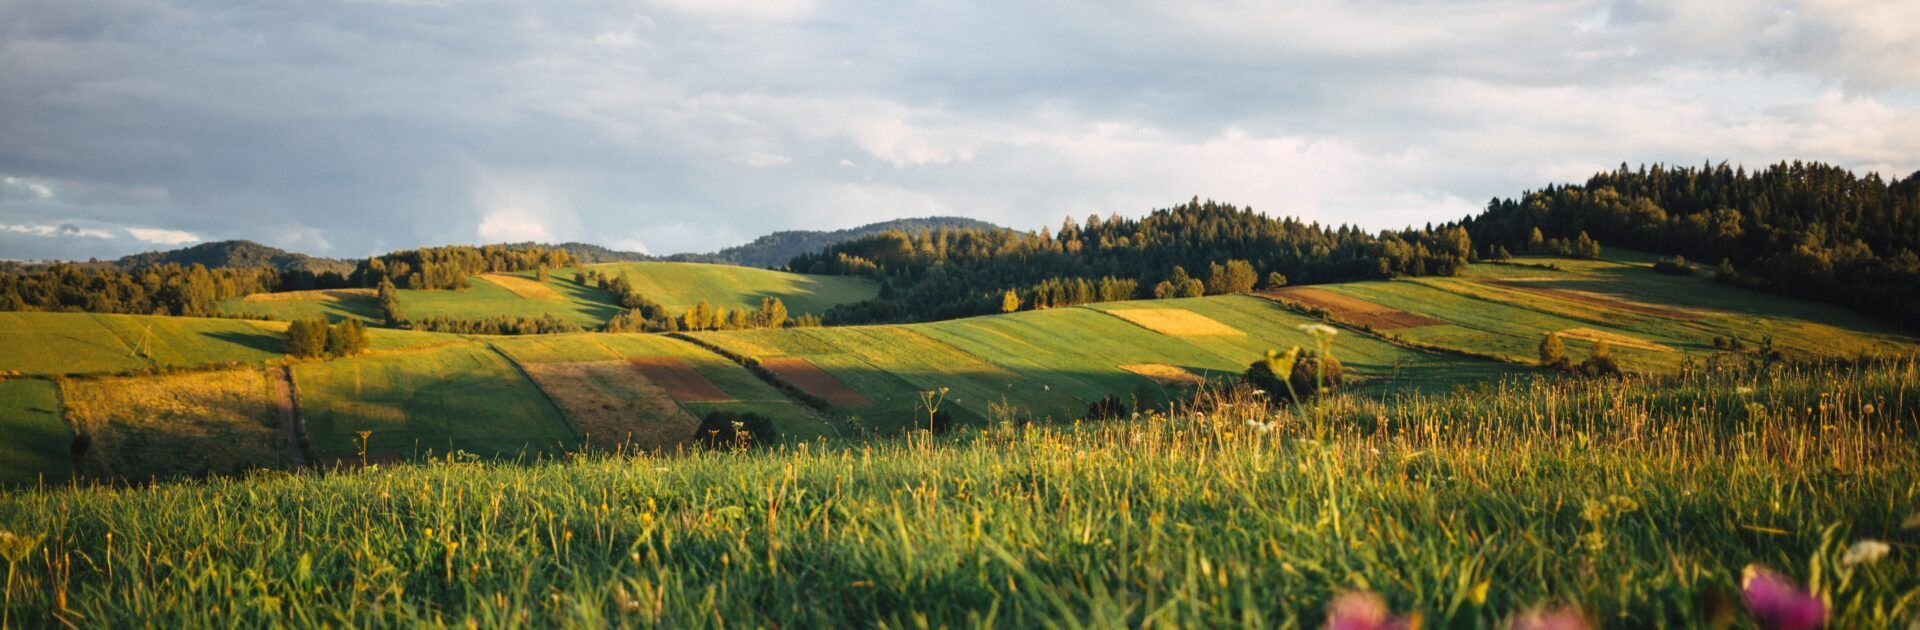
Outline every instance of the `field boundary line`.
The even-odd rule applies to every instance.
[[[523,365],[509,354],[501,350],[492,341],[482,342],[486,348],[507,362],[521,378],[527,382],[555,412],[560,417],[571,433],[584,444],[586,439],[585,432],[575,419],[568,415],[558,403],[528,372]]]
[[[811,411],[811,415],[834,432],[836,436],[842,436],[846,434],[838,424],[830,420],[832,407],[826,401],[803,390],[781,378],[752,358],[738,354],[716,345],[680,332],[666,333],[666,337],[686,342],[720,356],[735,363],[778,391],[788,396],[790,402],[796,402]]]
[[[284,365],[279,366],[270,366],[265,369],[269,381],[283,438],[287,440],[287,444],[289,463],[296,469],[306,468],[309,459],[305,451],[305,444],[296,400],[295,385],[290,368]]]

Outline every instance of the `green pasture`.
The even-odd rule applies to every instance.
[[[482,456],[509,458],[549,454],[573,448],[579,440],[552,404],[518,368],[488,345],[474,343],[441,346],[422,350],[370,354],[354,358],[301,363],[292,366],[300,409],[311,454],[321,459],[356,460],[360,447],[358,432],[368,431],[367,452],[377,455],[404,457],[461,450]]]
[[[51,381],[36,379],[0,379],[0,488],[41,485],[54,486],[65,482],[73,475],[70,448],[73,438],[72,431],[61,418],[56,384]]]
[[[77,313],[0,312],[0,371],[31,375],[96,374],[219,364],[256,364],[285,357],[282,353],[286,323],[229,319]],[[369,332],[372,349],[382,350],[448,343],[460,340],[456,335],[375,329]]]
[[[462,290],[398,290],[397,295],[401,309],[408,319],[422,319],[441,316],[462,319],[480,319],[497,316],[524,317],[553,316],[570,321],[590,329],[600,325],[621,311],[604,291],[575,282],[572,274],[554,272],[544,285],[559,294],[563,299],[530,299],[516,294],[497,284],[478,276],[469,278],[469,288]],[[533,272],[526,272],[518,275],[533,278]]]
[[[228,315],[255,318],[265,318],[285,322],[306,319],[324,319],[335,322],[351,319],[358,319],[369,322],[384,321],[376,302],[371,299],[307,299],[261,300],[249,301],[242,298],[232,298],[219,302],[216,306],[220,312]]]
[[[590,264],[588,268],[607,274],[624,276],[638,291],[676,313],[682,312],[703,300],[714,306],[732,310],[757,308],[763,297],[779,298],[793,316],[805,313],[822,313],[836,305],[869,299],[877,295],[878,285],[865,279],[842,276],[800,274],[747,267],[698,263],[652,262]],[[573,278],[574,269],[554,272],[556,277]]]

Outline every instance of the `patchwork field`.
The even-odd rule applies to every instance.
[[[95,374],[231,363],[252,364],[283,358],[283,334],[287,323],[225,319],[72,313],[0,312],[0,372],[33,375]],[[372,348],[379,350],[413,347],[458,341],[460,337],[435,333],[377,329],[369,332]]]
[[[238,369],[161,375],[79,379],[63,382],[62,395],[67,421],[86,444],[77,461],[80,473],[93,478],[139,480],[187,475],[232,474],[258,468],[285,468],[290,446],[280,434],[269,382],[261,369]]]
[[[756,308],[763,297],[778,297],[792,314],[822,313],[835,305],[869,299],[877,294],[879,285],[864,279],[840,276],[809,275],[737,266],[694,263],[648,262],[590,264],[588,268],[607,274],[624,276],[637,290],[675,312],[684,311],[702,300],[730,310]],[[571,278],[573,269],[555,273]]]
[[[1703,361],[1715,354],[1714,337],[1737,337],[1750,349],[1771,336],[1777,349],[1796,359],[1902,355],[1913,350],[1914,339],[1878,322],[1843,309],[1732,288],[1701,277],[1677,277],[1657,273],[1630,251],[1618,260],[1580,260],[1530,257],[1517,264],[1472,264],[1460,278],[1430,277],[1319,286],[1314,290],[1334,295],[1350,304],[1366,304],[1407,312],[1437,322],[1429,325],[1379,330],[1386,335],[1416,343],[1527,362],[1537,358],[1537,345],[1546,332],[1560,332],[1574,358],[1581,358],[1595,340],[1606,339],[1628,370],[1677,370],[1685,361]]]
[[[522,365],[553,362],[626,360],[634,362],[646,376],[697,418],[716,411],[757,414],[773,420],[782,435],[805,439],[833,434],[836,430],[804,407],[734,362],[690,343],[662,335],[586,333],[576,334],[496,338],[491,344]],[[682,364],[693,371],[690,375],[681,369]]]
[[[292,369],[309,451],[320,461],[357,461],[361,446],[360,432],[367,432],[366,450],[372,458],[405,457],[462,450],[482,456],[508,458],[545,455],[573,448],[581,439],[544,394],[509,360],[485,344],[469,343],[412,351],[376,354],[346,359],[295,364]]]
[[[69,451],[73,441],[73,434],[61,417],[58,391],[53,381],[21,379],[0,380],[0,488],[40,485],[56,486],[67,481],[73,473]]]
[[[650,381],[634,362],[616,360],[607,361],[527,364],[523,366],[527,374],[573,423],[589,444],[601,449],[659,449],[684,444],[692,438],[699,421],[677,404],[667,391]]]

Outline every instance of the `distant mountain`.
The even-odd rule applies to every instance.
[[[353,271],[353,263],[341,260],[309,256],[280,249],[245,240],[231,240],[204,243],[180,249],[136,254],[120,258],[115,264],[124,269],[132,270],[154,265],[172,263],[185,266],[199,264],[209,268],[236,268],[273,267],[281,271],[307,271],[317,274],[330,271],[345,274]]]
[[[665,258],[672,261],[707,262],[767,268],[782,267],[801,254],[817,253],[834,244],[892,230],[913,233],[947,228],[991,230],[1003,229],[993,223],[962,217],[929,217],[891,220],[847,229],[831,231],[798,230],[776,232],[742,245],[731,247],[709,254],[678,254]]]

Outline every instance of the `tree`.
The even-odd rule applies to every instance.
[[[302,319],[291,322],[287,329],[284,350],[285,354],[298,358],[318,357],[324,355],[328,349],[328,324],[322,319]]]
[[[327,328],[326,354],[335,357],[343,357],[352,356],[365,351],[369,346],[366,326],[359,319],[348,319]]]
[[[1178,290],[1172,281],[1168,280],[1163,280],[1155,285],[1153,289],[1153,297],[1156,299],[1169,299],[1177,296]]]
[[[1582,230],[1577,236],[1572,246],[1571,254],[1577,257],[1590,259],[1599,257],[1602,252],[1600,244]]]
[[[1613,356],[1609,345],[1605,340],[1594,342],[1589,357],[1580,364],[1580,372],[1587,375],[1600,376],[1617,375],[1621,373],[1621,369]]]
[[[1249,292],[1257,282],[1258,277],[1252,266],[1245,260],[1230,260],[1224,265],[1215,264],[1210,266],[1209,275],[1206,285],[1206,292],[1213,294],[1234,294]]]
[[[1541,230],[1537,226],[1532,228],[1531,232],[1527,240],[1526,245],[1525,252],[1532,254],[1546,253],[1546,247],[1545,238]]]
[[[1275,271],[1268,274],[1266,288],[1270,290],[1284,287],[1288,284],[1288,279],[1286,275],[1279,272]]]
[[[540,265],[536,267],[536,277],[537,281],[544,283],[549,280],[549,269],[544,265]]]
[[[1011,313],[1019,310],[1021,303],[1020,297],[1016,291],[1010,289],[1004,292],[1001,301],[1001,313]]]
[[[1564,344],[1558,332],[1547,332],[1538,346],[1539,366],[1563,370],[1569,368],[1569,361],[1566,355]]]
[[[1178,297],[1200,297],[1205,295],[1206,289],[1205,285],[1201,280],[1195,279],[1189,279],[1179,288]]]
[[[780,299],[773,297],[763,297],[755,317],[756,323],[759,327],[772,328],[779,328],[785,325],[788,318],[788,310]]]
[[[387,325],[391,327],[402,327],[406,320],[398,302],[396,286],[387,278],[381,277],[376,294],[378,305]]]

